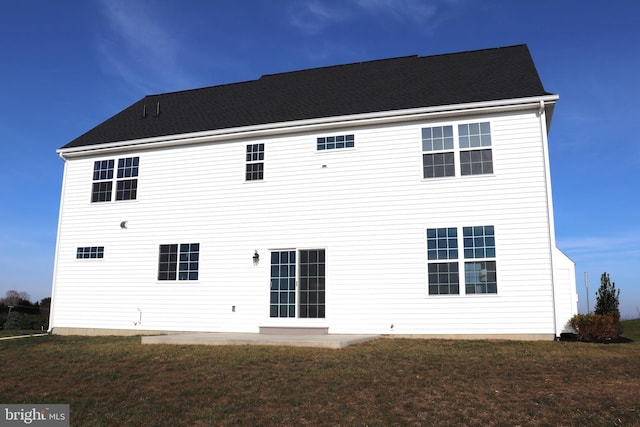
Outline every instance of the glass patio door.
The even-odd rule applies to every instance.
[[[270,318],[325,318],[325,249],[320,249],[274,251],[271,252],[270,299]]]

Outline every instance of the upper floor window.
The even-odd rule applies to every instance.
[[[263,180],[264,176],[264,144],[263,143],[259,144],[248,144],[246,147],[246,181],[257,180]]]
[[[354,135],[350,134],[348,135],[341,135],[335,136],[321,137],[317,138],[317,151],[326,150],[346,148],[354,148],[355,144]]]
[[[423,128],[422,132],[423,168],[423,177],[427,178],[455,176],[453,126],[439,126],[441,127]]]
[[[130,157],[118,159],[116,180],[116,185],[115,200],[135,200],[137,196],[137,180],[139,164],[139,157]],[[94,162],[92,193],[91,202],[107,202],[112,201],[115,161],[112,159]]]
[[[423,173],[423,178],[432,178],[486,174],[493,174],[493,164],[491,144],[490,122],[475,123],[461,124],[456,127],[450,126],[439,126],[422,129]],[[459,166],[455,161],[455,157],[459,157]],[[457,139],[458,143],[454,144]]]

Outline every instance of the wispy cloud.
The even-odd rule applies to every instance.
[[[131,1],[117,0],[104,0],[99,3],[105,20],[105,27],[102,31],[98,42],[101,59],[105,68],[128,84],[145,93],[170,90],[179,87],[190,87],[190,76],[181,66],[180,57],[183,47],[176,35],[167,29],[172,27],[164,22],[154,3],[148,0]]]
[[[422,25],[424,29],[431,31],[448,19],[457,11],[459,10],[463,0],[352,0],[359,8],[370,13],[378,15],[392,18],[397,21]]]
[[[304,1],[296,2],[294,7],[290,11],[290,24],[304,33],[308,35],[313,35],[318,33],[330,25],[344,21],[350,17],[350,13],[344,8],[335,3],[330,3],[317,0],[308,0]]]
[[[437,1],[405,0],[355,0],[355,3],[361,8],[374,13],[381,13],[392,17],[397,20],[406,21],[422,22],[433,19],[438,12],[439,6]]]
[[[640,262],[640,248],[637,243],[640,241],[640,230],[635,230],[623,235],[574,237],[562,238],[557,239],[557,245],[571,257],[592,258],[617,258],[621,256],[628,258],[636,257]]]
[[[374,15],[386,20],[391,19],[396,22],[411,24],[419,24],[425,31],[432,31],[442,23],[459,11],[464,0],[354,0],[337,2],[333,0],[306,0],[295,3],[290,15],[290,24],[297,28],[307,35],[316,35],[330,26],[355,19],[363,13]]]

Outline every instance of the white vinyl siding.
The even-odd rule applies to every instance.
[[[353,135],[359,144],[348,150],[317,150],[317,139],[328,133],[311,131],[271,137],[128,152],[111,158],[139,156],[145,172],[139,177],[136,203],[90,203],[87,196],[95,160],[105,157],[70,158],[67,163],[56,270],[53,327],[257,332],[260,325],[294,326],[313,325],[328,327],[330,333],[473,334],[554,333],[550,226],[540,120],[533,111],[401,123],[388,126],[363,126],[332,129],[331,135]],[[426,228],[478,226],[490,224],[496,227],[498,294],[428,297]],[[326,248],[326,316],[318,319],[270,319],[269,314],[269,251],[289,248]],[[421,128],[490,121],[493,174],[423,180]],[[158,281],[158,246],[167,243],[200,242],[198,281]],[[259,185],[246,184],[245,158],[247,144],[263,144],[269,160],[269,177]],[[80,263],[75,260],[76,249],[99,241],[109,253],[100,263]],[[252,258],[256,250],[261,258],[256,266]],[[127,220],[126,230],[118,225]]]

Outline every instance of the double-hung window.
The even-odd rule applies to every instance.
[[[428,295],[491,294],[497,294],[496,252],[495,231],[493,226],[464,226],[461,234],[458,228],[430,228],[426,230],[427,251],[428,289]]]
[[[264,178],[264,143],[258,144],[248,144],[246,147],[246,167],[245,171],[246,177],[246,181],[263,180]]]
[[[489,121],[481,123],[463,124],[458,125],[460,150],[460,159],[461,175],[468,175],[489,174],[493,173],[493,166],[491,144],[491,134]]]
[[[161,244],[159,250],[159,257],[158,280],[198,280],[199,258],[199,243],[188,243],[184,244]]]
[[[112,197],[112,192],[114,165],[114,160],[103,160],[94,162],[92,193],[91,202],[100,202],[111,201]]]
[[[423,178],[431,178],[455,176],[454,149],[453,126],[438,126],[440,127],[422,128],[422,135],[423,165]]]
[[[137,197],[137,182],[139,163],[139,157],[119,158],[117,165],[115,201],[129,200],[135,200]],[[91,202],[109,202],[113,200],[113,189],[114,179],[115,159],[94,161]]]
[[[118,159],[117,181],[116,188],[116,200],[135,200],[137,195],[137,182],[139,163],[139,157],[131,157],[127,158]]]
[[[473,259],[475,261],[465,261],[465,294],[486,294],[497,293],[495,234],[493,226],[476,226],[474,227],[463,227],[464,253],[465,260]]]
[[[459,277],[458,254],[458,241],[456,228],[436,228],[427,230],[428,279],[428,289],[430,295],[459,294]]]
[[[490,122],[485,122],[460,124],[455,127],[451,125],[422,128],[422,148],[423,178],[427,179],[434,178],[489,174],[493,174],[493,161]]]

